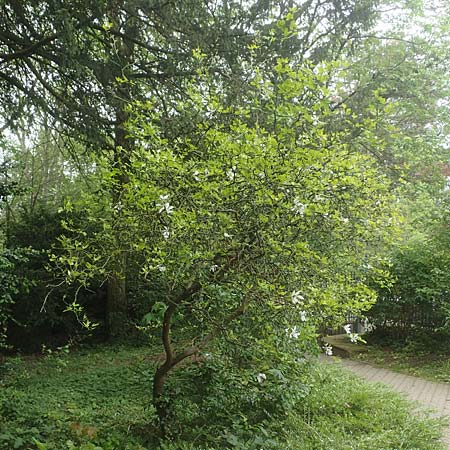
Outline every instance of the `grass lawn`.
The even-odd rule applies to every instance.
[[[236,449],[349,450],[427,449],[436,450],[443,448],[438,441],[442,424],[438,421],[412,415],[409,404],[390,391],[368,385],[333,365],[323,364],[312,365],[309,370],[308,392],[303,401],[295,406],[285,417],[266,418],[241,440],[236,428],[211,423],[211,427],[196,428],[191,420],[184,428],[182,416],[180,434],[161,443],[157,442],[153,425],[154,411],[151,405],[151,382],[155,364],[152,349],[144,347],[110,347],[104,346],[61,355],[56,354],[46,357],[23,357],[7,358],[0,368],[0,449],[77,450],[135,450],[152,449],[191,450],[232,448]],[[230,416],[239,418],[242,425],[246,411],[229,411]],[[185,411],[195,411],[187,398]],[[182,376],[183,368],[175,376]]]

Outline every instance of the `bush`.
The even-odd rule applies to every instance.
[[[429,345],[434,346],[437,341],[444,337],[447,341],[450,334],[450,259],[445,236],[445,240],[435,227],[431,237],[417,232],[396,248],[392,257],[392,274],[395,280],[391,287],[378,288],[378,301],[368,313],[371,322],[375,324],[376,328],[374,333],[376,337],[390,344],[403,345],[407,342],[422,342],[425,346]]]
[[[10,225],[9,245],[13,248],[19,249],[24,248],[31,249],[27,254],[27,258],[22,258],[10,268],[10,275],[22,280],[28,280],[27,285],[22,284],[14,289],[9,289],[10,300],[10,320],[8,324],[8,345],[17,350],[28,352],[39,352],[43,344],[54,348],[65,345],[70,338],[79,338],[85,335],[73,314],[64,313],[68,304],[75,296],[76,287],[63,286],[51,288],[60,284],[47,269],[49,262],[49,250],[57,251],[58,239],[63,230],[61,223],[67,217],[44,205],[38,206],[32,212],[28,213],[17,214],[15,222]],[[86,306],[86,310],[93,321],[103,324],[105,313],[105,294],[100,286],[94,282],[88,289],[82,289],[77,293],[78,302]],[[13,251],[18,254],[18,249]]]

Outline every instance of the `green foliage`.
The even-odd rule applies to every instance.
[[[4,251],[17,256],[14,260],[9,257],[10,265],[2,271],[3,278],[8,275],[22,281],[14,289],[7,289],[6,281],[3,285],[9,294],[9,305],[8,344],[14,349],[29,352],[38,352],[43,344],[55,347],[63,345],[71,339],[84,338],[86,334],[79,326],[72,314],[64,312],[73,299],[76,288],[71,289],[66,286],[58,286],[59,282],[48,269],[50,250],[59,251],[55,246],[58,237],[63,231],[61,221],[65,219],[66,215],[55,211],[50,205],[38,204],[30,211],[17,211],[10,223],[9,244],[11,249]],[[82,305],[86,305],[92,320],[101,321],[104,317],[104,305],[98,285],[95,281],[85,290],[79,290],[78,300]],[[78,221],[83,220],[72,213],[71,220]],[[26,256],[18,259],[18,255]]]
[[[391,262],[394,281],[390,289],[379,289],[378,302],[368,314],[377,327],[373,333],[380,339],[384,334],[384,341],[390,344],[405,344],[428,347],[433,350],[438,342],[443,343],[448,339],[450,319],[449,275],[450,271],[450,244],[447,227],[448,217],[448,194],[442,183],[440,192],[422,193],[413,203],[409,202],[404,206],[409,216],[402,238],[393,248]]]
[[[8,346],[6,341],[8,325],[12,317],[12,308],[14,304],[16,295],[22,292],[26,292],[32,282],[21,276],[18,266],[27,262],[29,257],[33,253],[28,249],[10,249],[0,247],[0,349]]]
[[[174,389],[189,385],[190,389],[176,409],[180,419],[180,434],[159,444],[154,441],[153,430],[149,423],[153,415],[146,386],[150,383],[155,358],[149,355],[149,348],[115,347],[100,347],[69,354],[64,353],[40,358],[7,358],[4,364],[0,385],[0,448],[4,450],[38,448],[49,450],[145,450],[164,449],[215,450],[227,448],[254,449],[303,449],[308,450],[381,449],[385,450],[398,448],[428,450],[440,449],[438,423],[410,413],[409,405],[391,392],[365,384],[337,367],[302,361],[281,379],[279,373],[266,371],[267,378],[260,384],[256,377],[258,373],[247,369],[247,375],[242,377],[219,355],[212,355],[193,366],[176,371],[171,382]],[[292,405],[287,409],[276,410],[282,398]],[[67,365],[61,366],[58,359],[63,359]],[[196,389],[193,380],[199,383]]]
[[[142,449],[145,441],[143,432],[152,417],[152,409],[148,406],[150,402],[146,387],[150,382],[152,361],[148,359],[148,349],[118,348],[99,348],[95,350],[89,349],[73,354],[62,352],[53,353],[41,358],[35,357],[7,359],[2,367],[3,372],[0,383],[0,449],[16,448],[21,449],[35,448],[34,443],[35,439],[50,450],[88,450]],[[116,411],[121,411],[120,417]]]
[[[386,180],[378,174],[372,160],[354,150],[348,139],[349,130],[334,132],[327,129],[326,122],[333,119],[327,98],[327,73],[308,67],[294,68],[285,60],[279,60],[274,72],[277,81],[267,81],[256,73],[254,83],[259,92],[246,110],[223,109],[220,97],[191,86],[191,101],[180,104],[180,108],[226,114],[231,118],[227,127],[205,118],[192,136],[170,141],[165,138],[157,124],[156,104],[138,104],[133,107],[129,132],[136,143],[135,150],[129,152],[129,168],[111,167],[110,161],[102,159],[98,163],[104,198],[86,196],[79,208],[84,211],[87,223],[95,222],[100,225],[99,231],[89,238],[82,229],[67,223],[67,234],[61,241],[67,252],[57,262],[64,267],[67,281],[87,284],[92,276],[106,277],[120,269],[116,264],[125,251],[131,260],[135,258],[142,262],[140,276],[161,280],[168,302],[173,301],[185,287],[194,282],[200,283],[202,291],[189,300],[189,309],[200,323],[208,314],[219,322],[237,308],[251,304],[277,316],[288,314],[291,322],[303,309],[313,320],[330,321],[365,308],[373,301],[372,292],[364,285],[365,280],[384,277],[380,255],[372,252],[375,242],[380,250],[392,227],[387,218],[390,211]],[[117,204],[109,205],[106,200],[115,185],[119,170],[127,180]],[[260,108],[259,98],[265,98],[265,109],[272,111],[268,124],[254,124],[252,117],[256,117]],[[218,287],[228,294],[220,299]],[[210,327],[204,321],[203,334]],[[299,291],[293,302],[291,294],[295,291]],[[314,102],[314,109],[304,105]],[[304,98],[299,102],[299,91]]]

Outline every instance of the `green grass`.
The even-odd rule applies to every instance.
[[[0,370],[0,449],[79,450],[140,450],[145,449],[198,450],[231,448],[240,449],[345,450],[410,449],[437,450],[442,448],[438,441],[441,425],[438,421],[412,415],[410,405],[399,397],[386,390],[368,385],[334,365],[312,365],[309,380],[309,394],[286,415],[266,419],[259,424],[250,426],[242,436],[236,427],[222,430],[221,434],[208,433],[208,429],[195,428],[192,423],[182,431],[183,440],[173,438],[157,445],[152,424],[154,412],[151,406],[151,380],[155,364],[151,349],[127,347],[104,347],[93,350],[85,350],[66,355],[36,358],[8,358]],[[195,410],[193,401],[186,399],[182,413],[188,414]],[[239,426],[243,426],[245,411],[229,411],[230,416],[239,417]],[[212,424],[211,430],[218,430],[221,424]]]
[[[38,442],[50,442],[48,449],[69,449],[90,441],[99,444],[105,449],[141,449],[146,441],[135,431],[146,427],[154,416],[150,404],[151,380],[155,363],[150,359],[149,349],[137,348],[105,348],[74,353],[67,356],[45,358],[7,359],[0,397],[0,449],[21,448],[19,449],[37,448],[31,444],[35,438]],[[86,444],[86,449],[91,448]]]
[[[387,347],[367,346],[368,351],[363,354],[355,355],[354,358],[360,360],[368,362],[375,365],[411,375],[434,381],[450,382],[450,355],[442,353],[435,353],[431,350],[427,351],[397,351]]]
[[[287,449],[315,449],[319,450],[333,449],[337,450],[364,449],[424,449],[441,448],[436,440],[439,433],[437,424],[423,417],[417,417],[411,414],[410,404],[402,398],[388,389],[368,384],[348,373],[343,373],[339,366],[332,365],[319,368],[317,376],[320,383],[308,400],[303,417],[299,416],[293,418]],[[301,445],[296,447],[297,435],[302,435]]]

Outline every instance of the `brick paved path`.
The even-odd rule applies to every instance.
[[[365,363],[347,359],[342,359],[343,366],[365,379],[371,382],[379,382],[389,386],[394,390],[404,394],[409,400],[416,401],[429,408],[434,410],[436,416],[450,417],[450,384],[429,381],[416,377],[398,373],[386,369],[375,367]],[[444,433],[443,440],[450,450],[450,426]]]

